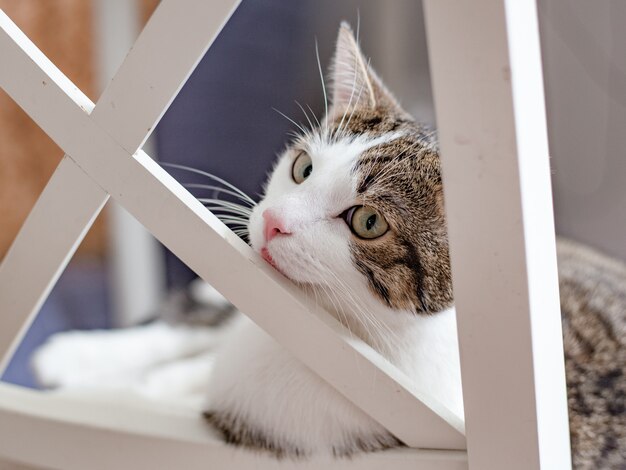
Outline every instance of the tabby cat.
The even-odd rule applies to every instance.
[[[456,415],[463,416],[459,358],[439,155],[435,132],[414,121],[382,83],[361,52],[348,25],[342,23],[332,66],[332,102],[323,121],[303,132],[282,153],[270,177],[263,200],[248,211],[250,244],[267,262],[304,289],[310,291],[331,314],[410,377],[421,388],[442,400]],[[241,315],[228,323],[210,368],[188,369],[186,378],[197,387],[199,374],[208,379],[204,417],[232,444],[268,451],[277,456],[300,458],[321,454],[343,456],[401,446],[401,442],[299,362],[253,323]],[[576,469],[626,469],[626,342],[626,267],[573,242],[559,240],[558,249],[573,460]],[[78,345],[72,350],[70,337],[57,338],[37,353],[35,364],[44,383],[66,385],[71,381],[59,371],[59,363],[77,355]],[[182,338],[194,332],[162,324],[131,332],[100,333],[110,335],[137,335],[126,342],[148,341],[148,328],[159,329],[159,336],[169,327]],[[215,334],[208,334],[198,344],[212,350]],[[101,348],[111,355],[115,347]]]

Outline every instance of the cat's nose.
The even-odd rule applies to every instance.
[[[265,241],[268,242],[278,235],[287,235],[291,233],[286,227],[284,221],[276,212],[271,209],[267,209],[263,212],[262,216],[264,220],[264,229]]]

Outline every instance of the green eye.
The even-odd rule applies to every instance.
[[[313,167],[311,158],[306,152],[302,151],[295,160],[292,169],[292,177],[295,182],[299,184],[306,180],[313,171]]]
[[[387,232],[389,227],[387,222],[380,212],[371,207],[363,206],[355,206],[349,210],[346,217],[346,221],[354,233],[359,237],[365,239],[372,239],[377,238],[383,235]]]

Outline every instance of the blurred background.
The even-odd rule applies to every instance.
[[[390,88],[419,120],[435,125],[421,3],[414,0],[377,1],[373,0],[244,0],[157,127],[145,148],[156,159],[206,170],[228,180],[256,199],[276,154],[282,149],[293,125],[272,108],[304,123],[305,119],[295,100],[310,107],[321,117],[323,101],[315,48],[316,37],[324,70],[329,62],[340,20],[345,19],[359,28],[362,47]],[[589,244],[626,261],[626,56],[622,53],[626,44],[626,3],[619,0],[539,0],[539,4],[557,232]],[[185,286],[195,276],[120,208],[108,203],[38,315],[2,380],[26,386],[37,386],[28,368],[29,353],[52,333],[68,329],[107,328],[137,324],[151,319],[168,292]],[[95,102],[159,1],[155,0],[0,0],[0,6],[64,73]],[[63,153],[0,89],[0,258],[5,254],[22,223],[61,158]],[[183,183],[207,183],[204,179],[184,171],[171,171]]]

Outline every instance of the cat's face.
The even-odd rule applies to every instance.
[[[452,296],[446,227],[443,206],[439,158],[432,134],[414,122],[400,107],[364,59],[349,28],[342,24],[334,60],[332,107],[321,125],[292,143],[280,157],[270,177],[264,198],[254,210],[249,223],[250,240],[254,249],[286,276],[298,283],[310,286],[331,295],[343,295],[360,285],[368,303],[376,302],[393,309],[424,313],[438,312],[452,305]]]

